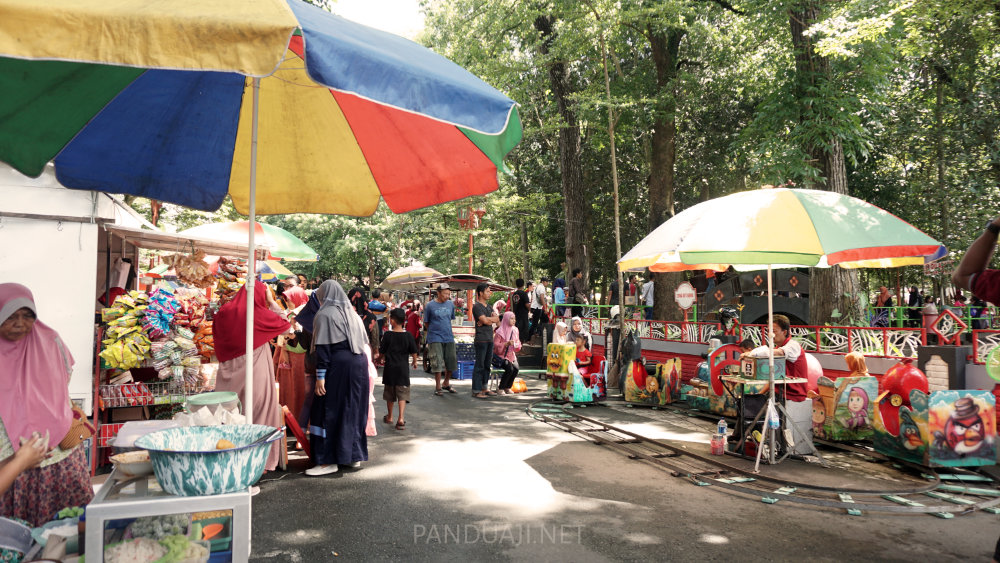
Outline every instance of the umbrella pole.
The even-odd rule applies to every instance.
[[[772,282],[772,268],[770,264],[767,267],[767,286],[768,320],[767,330],[768,338],[769,382],[769,396],[767,408],[772,408],[775,402],[774,381],[774,351],[773,328],[773,305]],[[765,423],[763,436],[767,437],[763,440],[770,442],[768,459],[770,464],[774,464],[774,457],[775,439],[776,431],[769,428],[766,415],[765,416]],[[754,472],[759,471],[759,466],[762,447],[758,447],[757,455],[755,463]]]
[[[253,367],[254,362],[253,345],[254,336],[253,332],[254,320],[254,286],[256,275],[256,261],[255,242],[256,220],[255,206],[258,118],[259,92],[260,78],[253,78],[252,131],[251,142],[250,179],[249,206],[249,237],[248,268],[246,286],[247,307],[246,322],[246,344],[244,408],[247,422],[253,424]]]

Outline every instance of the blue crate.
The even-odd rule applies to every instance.
[[[456,343],[456,357],[459,362],[468,361],[474,362],[475,358],[475,353],[474,344],[470,343]]]
[[[456,370],[452,375],[453,378],[459,380],[464,380],[471,379],[474,370],[475,362],[473,361],[458,361]]]

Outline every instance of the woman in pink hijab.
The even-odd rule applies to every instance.
[[[55,445],[62,441],[70,427],[73,415],[68,389],[74,359],[56,332],[37,318],[37,311],[30,289],[17,283],[0,284],[0,371],[0,469],[16,460],[20,449],[36,443],[39,436]],[[0,499],[0,516],[21,518],[36,527],[48,522],[57,511],[68,506],[84,506],[93,496],[85,454],[80,446],[65,450],[55,447],[38,466],[22,472]]]
[[[494,363],[498,357],[503,366],[504,373],[498,385],[498,393],[511,394],[511,388],[519,370],[516,354],[522,347],[516,323],[515,314],[511,311],[506,311],[503,316],[499,327],[494,333]]]

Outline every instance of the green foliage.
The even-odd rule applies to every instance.
[[[885,208],[944,242],[958,258],[1000,206],[1000,26],[995,3],[984,0],[855,0],[810,3],[822,7],[817,24],[807,32],[828,66],[810,71],[797,70],[789,32],[789,12],[809,3],[802,0],[742,0],[731,4],[674,0],[536,0],[443,0],[424,3],[426,29],[421,41],[519,101],[525,137],[505,161],[511,174],[501,174],[499,191],[471,202],[487,209],[482,225],[475,233],[475,271],[507,284],[524,275],[521,229],[528,233],[527,255],[533,277],[557,274],[564,259],[565,230],[558,135],[563,122],[548,75],[557,62],[567,67],[581,136],[579,154],[593,240],[589,247],[592,285],[600,289],[614,278],[616,258],[608,112],[614,114],[623,253],[647,234],[652,133],[657,117],[671,116],[675,124],[674,207],[677,212],[705,199],[769,183],[821,184],[823,171],[814,158],[838,142],[844,149],[850,193]],[[468,271],[468,233],[455,220],[460,202],[393,216],[382,205],[373,217],[365,219],[295,215],[262,219],[292,231],[321,253],[315,275],[379,281],[392,270],[416,260],[447,273]],[[667,32],[680,34],[675,75],[665,82],[657,73],[649,36]],[[918,266],[897,270],[860,272],[866,287],[905,285],[931,285]],[[228,200],[222,211],[211,215],[165,206],[163,218],[183,229],[199,222],[236,219]],[[600,35],[608,47],[611,99],[605,94]],[[544,39],[533,25],[538,17],[551,17],[557,34]],[[311,275],[313,264],[291,264],[292,269]],[[852,314],[841,305],[840,325]],[[136,208],[149,212],[140,199]]]

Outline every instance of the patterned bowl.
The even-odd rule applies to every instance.
[[[263,472],[271,443],[281,437],[282,433],[272,426],[248,424],[219,426],[175,428],[152,433],[137,439],[135,443],[136,447],[148,450],[156,477],[163,489],[171,494],[182,496],[197,496],[223,494],[245,490],[260,478]],[[237,447],[228,449],[216,449],[217,442],[223,439],[232,442]],[[250,445],[256,441],[265,437],[269,439]]]

